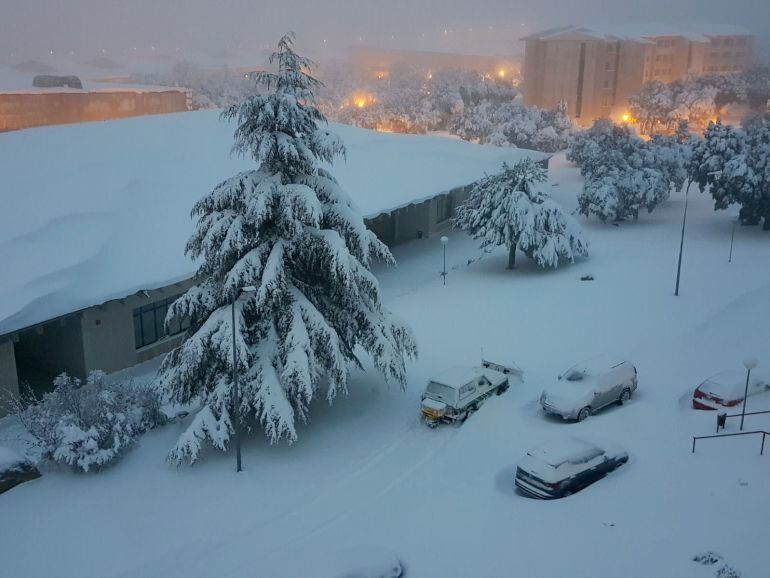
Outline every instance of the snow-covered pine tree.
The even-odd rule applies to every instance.
[[[703,140],[696,146],[697,160],[692,167],[702,192],[708,184],[709,190],[715,202],[715,209],[727,209],[732,203],[741,204],[740,215],[741,222],[746,225],[756,225],[763,221],[763,230],[770,230],[770,114],[748,119],[742,130],[720,124],[710,125]]]
[[[520,250],[542,267],[557,267],[561,258],[573,261],[576,256],[587,256],[588,244],[577,222],[546,194],[536,189],[537,185],[546,180],[546,171],[528,157],[511,167],[504,164],[501,172],[484,178],[473,185],[466,202],[458,207],[455,222],[457,226],[482,241],[481,246],[504,246],[509,250],[508,269],[514,269],[516,249]]]
[[[680,164],[685,162],[684,149],[671,140],[671,150],[647,143],[635,135],[628,126],[616,124],[608,120],[599,120],[588,130],[576,136],[566,158],[578,164],[585,179],[583,190],[578,199],[580,213],[586,216],[594,214],[603,221],[637,218],[642,207],[651,212],[669,197],[671,186],[681,187],[683,175]]]
[[[225,451],[233,429],[233,411],[249,428],[261,424],[271,442],[297,439],[296,422],[307,418],[311,402],[322,394],[329,403],[346,390],[349,365],[361,365],[356,355],[365,351],[386,379],[405,385],[407,359],[418,354],[411,330],[382,307],[377,280],[369,269],[373,259],[394,262],[389,250],[367,228],[348,197],[330,173],[319,166],[345,151],[342,142],[322,126],[326,120],[315,104],[314,90],[320,83],[308,74],[313,63],[293,52],[293,33],[281,39],[270,61],[277,65],[277,73],[259,72],[254,79],[267,90],[224,112],[222,117],[237,121],[233,151],[253,157],[257,168],[226,179],[192,208],[198,227],[187,243],[187,254],[201,261],[196,284],[171,306],[168,319],[189,318],[192,324],[182,345],[165,359],[158,382],[174,401],[186,403],[199,400],[201,408],[168,456],[172,462],[195,461],[205,442]],[[235,307],[236,358],[240,384],[240,404],[236,407],[232,372],[234,365],[231,306]],[[256,290],[237,300],[242,288],[251,286]]]
[[[740,183],[726,175],[725,171],[731,161],[745,158],[746,148],[746,138],[744,132],[729,125],[723,125],[720,121],[708,125],[703,137],[694,144],[689,170],[690,177],[698,186],[702,193],[709,189],[715,201],[715,209],[726,209],[731,203],[739,202],[740,194]]]

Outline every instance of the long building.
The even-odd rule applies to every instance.
[[[184,254],[185,243],[195,228],[189,212],[195,202],[226,177],[253,168],[253,160],[228,155],[235,127],[219,121],[218,111],[209,110],[97,123],[62,126],[0,134],[0,158],[6,168],[0,175],[0,324],[0,389],[18,393],[20,383],[40,392],[50,387],[52,377],[63,371],[80,377],[95,369],[113,372],[162,355],[179,344],[186,326],[164,327],[167,306],[190,286],[198,265]],[[388,245],[426,238],[449,227],[455,207],[466,197],[468,184],[526,156],[547,165],[548,155],[532,151],[479,145],[442,137],[380,133],[343,125],[332,125],[347,146],[347,157],[334,165],[333,173],[363,214],[369,227]]]
[[[655,80],[667,83],[687,76],[713,73],[728,74],[742,71],[752,62],[753,36],[746,30],[735,26],[663,28],[659,26],[607,30],[596,28],[568,26],[548,30],[525,37],[525,54],[523,72],[525,105],[549,108],[566,101],[570,115],[582,124],[590,124],[594,119],[620,117],[626,109],[629,97],[639,92],[644,83]]]

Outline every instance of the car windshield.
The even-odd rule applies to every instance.
[[[455,397],[455,390],[445,385],[431,381],[426,389],[426,393],[430,394],[431,397],[446,402],[452,402]]]
[[[570,369],[565,376],[565,380],[573,382],[578,381],[582,381],[586,375],[585,372],[577,369]]]

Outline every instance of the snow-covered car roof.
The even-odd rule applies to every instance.
[[[486,377],[492,384],[500,383],[507,378],[504,374],[487,368],[479,367],[452,367],[433,377],[431,381],[454,389],[458,389],[482,376]]]
[[[573,365],[561,374],[561,378],[570,381],[570,375],[581,375],[585,378],[589,378],[600,374],[625,362],[623,359],[618,358],[605,354],[601,354],[582,361]]]
[[[571,436],[552,440],[538,447],[527,452],[529,456],[540,460],[553,467],[558,467],[562,464],[567,463],[571,463],[575,464],[582,463],[605,453],[604,449],[594,444],[579,438]]]
[[[716,395],[725,400],[734,400],[743,398],[746,382],[746,372],[739,370],[727,370],[714,375],[702,382],[698,387],[701,391]],[[765,376],[753,370],[749,382],[750,390],[770,383],[770,379]]]
[[[253,160],[230,155],[235,126],[220,121],[217,109],[102,122],[43,127],[0,134],[0,264],[0,336],[140,291],[159,288],[191,277],[198,266],[183,253],[194,226],[190,213],[193,204],[223,180],[243,170],[255,168]],[[543,159],[550,155],[520,149],[485,146],[437,136],[388,134],[332,123],[328,128],[339,134],[347,148],[347,157],[336,161],[331,171],[365,216],[373,216],[463,186],[524,157]]]

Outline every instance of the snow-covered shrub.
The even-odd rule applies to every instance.
[[[516,249],[520,250],[542,267],[557,267],[561,258],[573,261],[576,256],[587,256],[588,244],[578,223],[546,194],[534,188],[546,180],[545,170],[530,159],[524,159],[512,167],[503,164],[502,172],[484,178],[473,185],[468,198],[457,210],[456,225],[482,241],[481,247],[504,245],[509,251],[508,268],[514,268]]]
[[[90,373],[85,383],[64,373],[54,379],[54,391],[45,394],[19,413],[20,420],[39,447],[43,458],[65,464],[82,471],[102,468],[124,453],[136,440],[140,434],[165,422],[167,418],[161,409],[161,399],[150,385],[139,385],[132,382],[118,383],[107,383],[103,372],[95,371]]]

